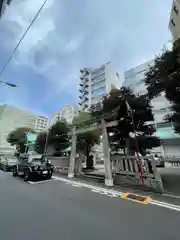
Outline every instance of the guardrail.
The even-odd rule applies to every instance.
[[[172,167],[180,167],[180,158],[178,157],[163,157],[159,159],[165,163],[167,163],[171,164]]]

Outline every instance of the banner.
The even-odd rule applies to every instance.
[[[26,132],[27,142],[28,152],[34,151],[34,147],[38,134],[36,133],[32,133],[28,132],[27,134]]]

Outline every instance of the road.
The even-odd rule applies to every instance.
[[[13,178],[10,173],[0,172],[0,239],[12,240],[55,240],[59,239],[66,240],[82,240],[99,239],[108,240],[112,239],[135,240],[151,240],[168,239],[179,240],[180,236],[179,232],[180,212],[162,207],[149,204],[145,205],[122,199],[119,197],[111,197],[94,192],[87,188],[75,186],[57,180],[36,184],[25,183],[21,178]]]

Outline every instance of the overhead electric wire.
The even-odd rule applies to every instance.
[[[21,43],[34,23],[39,15],[43,9],[48,0],[45,0],[41,6],[32,20],[29,25],[26,29],[22,36],[15,47],[10,56],[7,60],[0,72],[0,78],[2,74],[3,73],[13,57]]]

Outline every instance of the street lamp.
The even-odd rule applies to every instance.
[[[15,84],[4,81],[0,81],[0,83],[4,84],[10,87],[14,88],[19,87]]]

